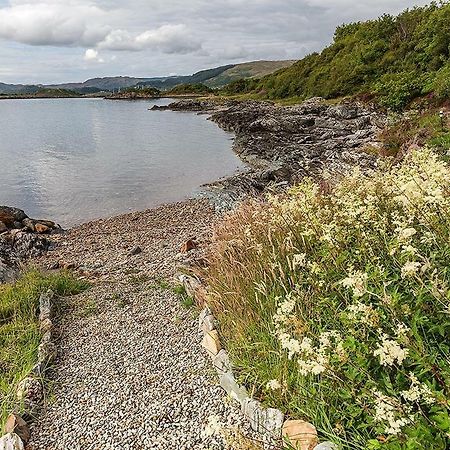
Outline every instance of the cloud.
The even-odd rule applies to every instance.
[[[201,49],[201,44],[184,24],[166,24],[154,29],[148,29],[139,33],[133,33],[124,29],[114,29],[108,22],[114,18],[114,13],[106,11],[94,5],[73,2],[66,4],[54,1],[46,3],[28,3],[14,4],[8,7],[0,8],[0,38],[35,46],[50,46],[99,48],[116,51],[141,51],[147,49],[153,49],[169,54],[176,53],[185,54]],[[92,61],[97,57],[84,56]]]
[[[97,50],[93,49],[87,49],[84,56],[84,60],[88,62],[96,62],[103,63],[104,61],[100,56],[99,58],[99,53]]]
[[[104,12],[99,8],[93,5],[66,5],[55,3],[26,3],[0,8],[0,38],[37,46],[91,46],[102,40],[110,32],[109,27],[101,23]]]
[[[169,54],[173,53],[184,54],[196,51],[201,49],[201,43],[195,38],[184,24],[178,24],[170,25],[162,25],[157,29],[145,31],[134,35],[124,30],[114,30],[109,33],[102,42],[98,44],[98,48],[120,51],[141,51],[145,49],[156,49]]]

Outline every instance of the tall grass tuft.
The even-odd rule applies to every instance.
[[[16,283],[0,285],[0,428],[13,407],[17,383],[27,375],[37,361],[37,350],[41,336],[39,329],[38,316],[39,296],[50,288],[59,296],[63,296],[75,294],[85,290],[88,286],[85,282],[77,280],[70,273],[62,272],[49,276],[33,270],[24,274]]]
[[[357,171],[337,182],[317,184],[308,179],[284,196],[272,196],[264,201],[250,201],[233,213],[216,229],[213,246],[209,256],[210,265],[205,274],[210,287],[210,303],[220,322],[221,331],[241,379],[263,402],[281,409],[291,417],[307,420],[315,424],[321,437],[333,441],[342,449],[417,449],[442,450],[450,448],[449,396],[450,392],[450,199],[449,195],[450,169],[431,149],[423,148],[409,153],[401,163],[383,168],[368,177]]]

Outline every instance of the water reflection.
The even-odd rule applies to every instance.
[[[155,103],[163,103],[168,100],[131,102],[109,101],[98,99],[42,99],[36,100],[0,100],[0,203],[21,207],[33,216],[54,218],[67,226],[86,220],[154,206],[161,203],[180,200],[187,197],[200,185],[232,173],[241,165],[238,159],[231,151],[231,136],[201,116],[189,113],[159,112],[147,111]]]

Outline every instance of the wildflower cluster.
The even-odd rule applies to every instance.
[[[233,351],[233,357],[248,384],[292,416],[308,420],[343,447],[350,441],[354,448],[393,450],[411,448],[450,449],[450,408],[448,400],[450,381],[449,355],[450,275],[448,264],[450,249],[450,169],[430,148],[411,151],[400,164],[383,167],[368,175],[357,170],[337,182],[331,178],[326,189],[308,179],[281,196],[270,196],[266,202],[250,201],[227,218],[216,231],[215,243],[209,258],[211,264],[205,275],[211,287],[211,304],[220,318],[223,333]]]

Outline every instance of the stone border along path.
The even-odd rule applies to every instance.
[[[171,284],[179,266],[187,266],[191,260],[200,258],[216,215],[207,202],[195,200],[93,222],[72,229],[66,234],[53,237],[55,248],[37,262],[44,268],[75,267],[79,275],[93,282],[91,289],[71,298],[64,298],[64,313],[55,319],[58,355],[49,373],[49,393],[44,410],[31,428],[31,438],[26,450],[138,450],[155,449],[180,450],[265,448],[257,443],[263,438],[252,431],[248,421],[219,385],[216,375],[201,349],[196,310],[183,307]],[[198,247],[185,254],[178,254],[181,245],[191,239]],[[219,422],[227,433],[217,434],[214,429]],[[234,443],[226,442],[231,437]]]
[[[217,321],[207,303],[207,297],[206,290],[196,277],[182,274],[177,277],[183,285],[188,295],[195,299],[203,308],[199,316],[199,331],[203,336],[202,345],[207,351],[218,374],[221,387],[226,391],[228,395],[240,405],[243,415],[248,419],[253,430],[265,437],[264,442],[277,442],[280,447],[284,441],[293,448],[300,450],[337,450],[337,446],[328,441],[319,444],[316,428],[310,423],[300,420],[285,420],[285,416],[280,410],[272,408],[264,408],[260,402],[250,397],[245,387],[239,385],[235,378],[227,351],[222,348],[219,334],[215,326]]]

